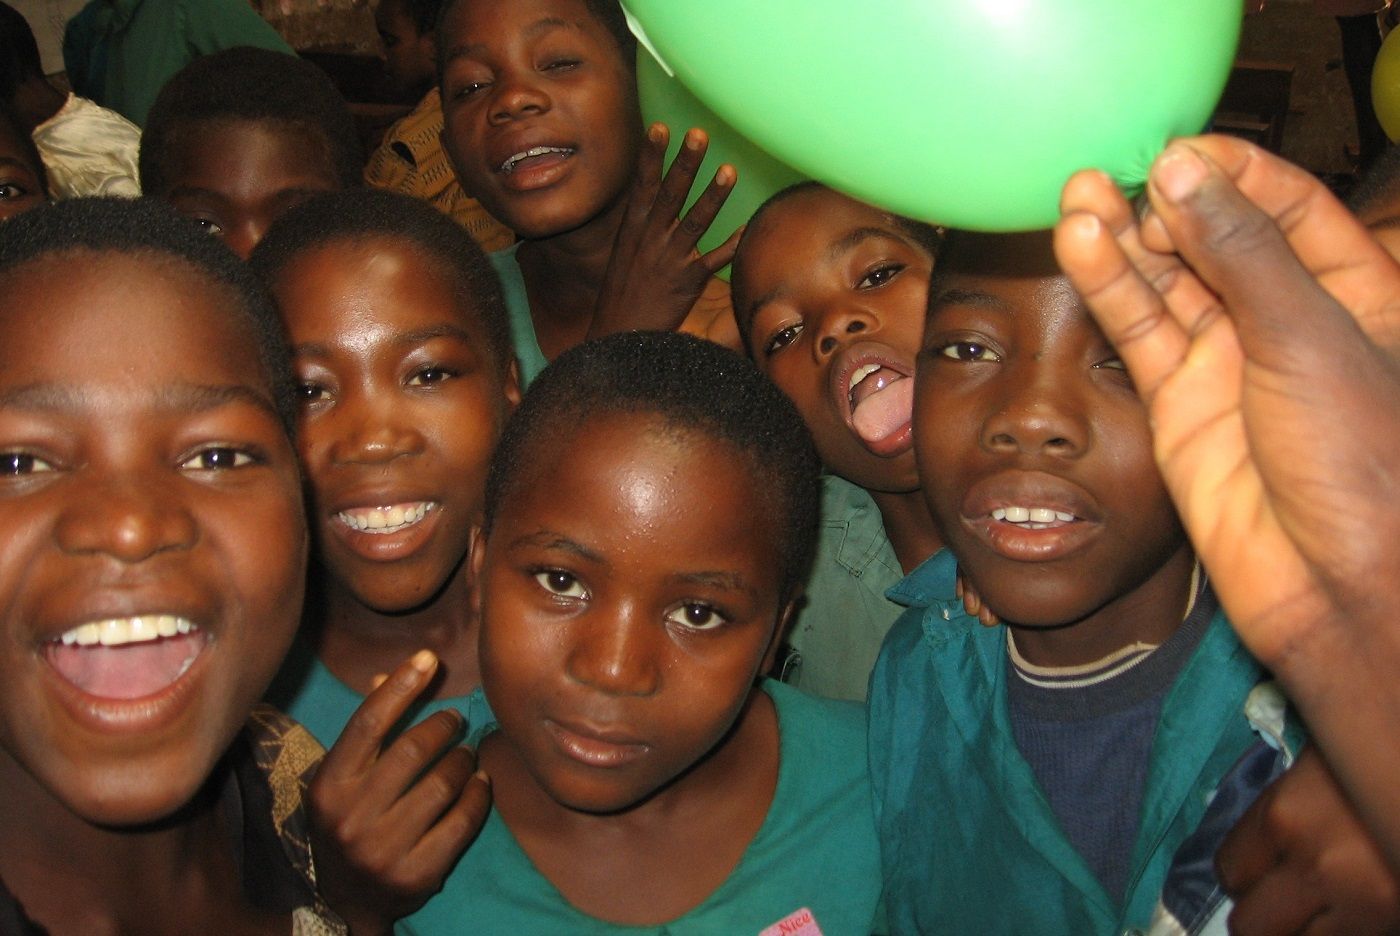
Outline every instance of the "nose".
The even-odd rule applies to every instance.
[[[496,91],[491,103],[490,118],[493,124],[502,124],[527,116],[542,114],[550,109],[551,99],[535,76],[510,75],[499,79]]]
[[[1032,361],[1011,375],[1005,391],[983,428],[983,445],[990,450],[1020,454],[1044,454],[1064,458],[1076,458],[1088,448],[1090,435],[1083,394],[1071,380],[1065,379],[1053,369]]]
[[[828,305],[822,312],[817,324],[817,332],[813,347],[819,361],[827,358],[854,335],[870,330],[875,326],[876,320],[873,314],[857,305],[844,302],[836,302]]]
[[[328,455],[334,464],[385,464],[403,456],[421,453],[424,447],[424,436],[391,393],[370,391],[347,394],[333,410],[333,421],[328,428],[331,438]]]
[[[566,662],[566,672],[572,680],[608,695],[644,697],[654,694],[659,687],[661,669],[651,637],[660,637],[661,624],[640,620],[640,611],[635,605],[615,606],[600,607],[585,621],[579,621]]]
[[[69,553],[106,555],[128,564],[139,563],[161,553],[191,548],[198,539],[198,525],[180,493],[180,485],[171,485],[157,474],[133,472],[127,475],[106,476],[74,492],[58,521],[55,534],[60,548]]]
[[[267,225],[256,221],[246,221],[231,226],[223,233],[223,239],[228,247],[245,262],[265,234]]]

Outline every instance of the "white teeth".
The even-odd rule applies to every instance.
[[[871,374],[879,370],[882,365],[876,364],[867,364],[856,369],[851,375],[848,384],[848,394],[853,393],[856,386],[863,380]]]
[[[397,532],[418,522],[437,505],[432,502],[420,502],[412,504],[357,509],[339,512],[337,516],[340,521],[356,531],[380,534],[385,534]]]
[[[141,642],[149,642],[164,637],[186,634],[198,629],[191,621],[171,615],[144,615],[125,618],[115,618],[82,624],[63,633],[58,639],[65,645],[91,646],[99,644],[109,647]]]
[[[994,520],[1029,525],[1033,528],[1040,529],[1056,522],[1068,523],[1076,519],[1074,514],[1042,507],[1011,506],[1003,508],[996,508],[991,511],[991,516]]]
[[[572,153],[572,149],[548,146],[536,146],[525,151],[514,154],[506,159],[500,167],[500,171],[506,174],[510,174],[519,162],[528,158],[556,153],[566,155]]]

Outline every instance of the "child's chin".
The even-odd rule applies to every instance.
[[[164,825],[192,806],[213,767],[212,763],[207,771],[184,770],[181,777],[166,775],[160,778],[147,768],[96,773],[82,791],[73,791],[65,801],[69,809],[92,825],[132,831]]]

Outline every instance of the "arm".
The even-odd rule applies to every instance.
[[[1124,359],[1149,409],[1158,463],[1189,534],[1242,641],[1288,690],[1353,803],[1395,869],[1400,867],[1400,796],[1392,780],[1400,771],[1400,606],[1400,370],[1393,352],[1400,338],[1400,268],[1325,189],[1307,173],[1241,141],[1219,136],[1175,142],[1156,163],[1147,188],[1152,207],[1141,222],[1102,173],[1078,173],[1065,188],[1055,248],[1061,264]]]

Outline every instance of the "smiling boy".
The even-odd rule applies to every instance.
[[[1147,926],[1173,854],[1197,826],[1221,777],[1257,740],[1244,708],[1262,674],[1217,610],[1155,466],[1146,413],[1118,357],[1052,260],[1048,233],[997,236],[958,234],[949,240],[932,281],[915,399],[915,447],[927,502],[949,546],[909,576],[892,595],[911,607],[893,628],[872,679],[870,741],[891,920],[895,931],[1105,933]],[[1005,624],[986,628],[964,613],[953,589],[958,569]],[[1297,742],[1296,734],[1272,723],[1278,741]]]

